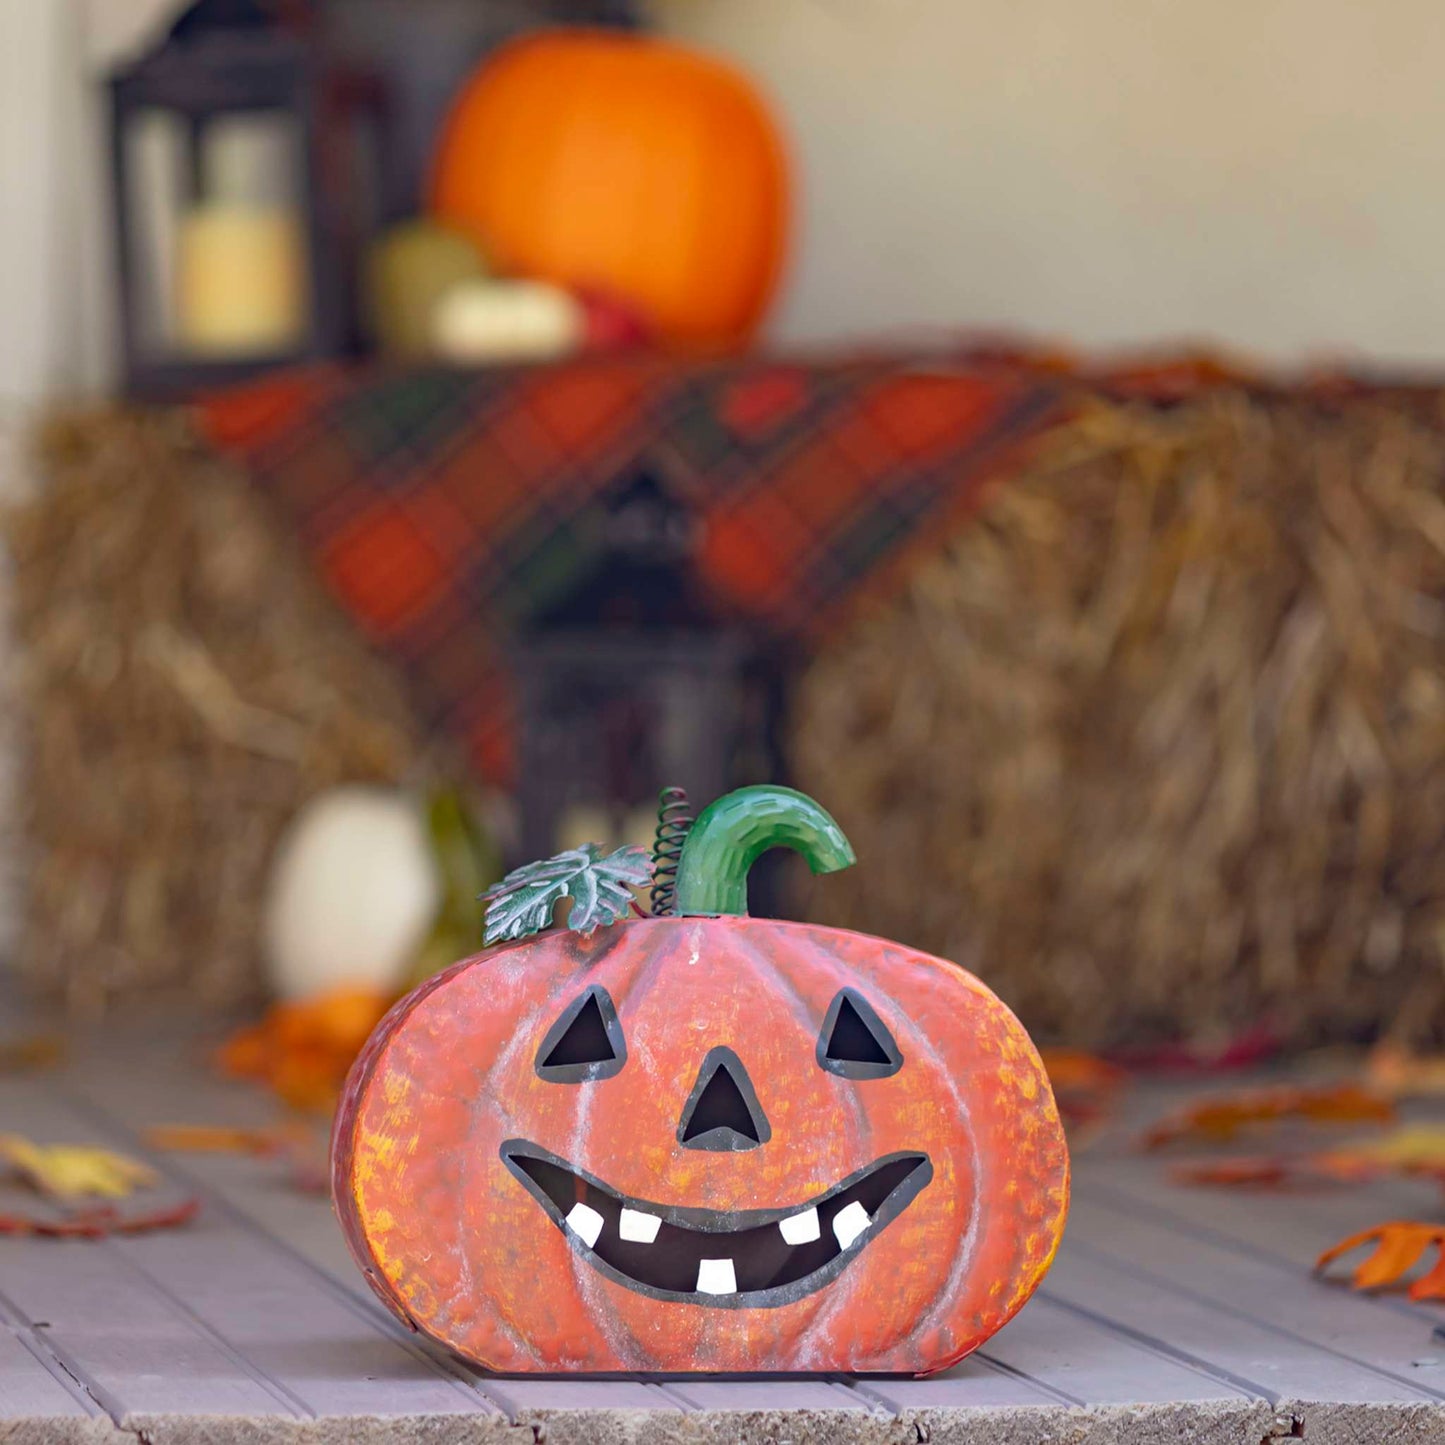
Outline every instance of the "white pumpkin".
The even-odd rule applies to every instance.
[[[356,986],[399,991],[439,911],[443,883],[430,843],[421,802],[406,793],[384,787],[349,785],[321,794],[302,809],[280,841],[273,862],[264,908],[263,937],[271,983],[280,998],[299,999],[338,987]]]
[[[547,283],[534,281],[463,280],[449,289],[437,304],[432,323],[433,347],[438,358],[458,366],[556,360],[580,350],[586,334],[586,315],[580,303],[566,291]]]

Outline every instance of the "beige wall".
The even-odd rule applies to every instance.
[[[72,160],[75,87],[70,66],[73,35],[67,8],[53,0],[4,0],[0,5],[0,426],[10,412],[68,380],[80,321],[70,283],[75,269],[75,225],[66,165]]]
[[[738,0],[648,0],[666,28],[737,56],[771,89],[793,136],[804,206],[796,261],[774,330],[781,339],[811,341],[919,326],[1014,327],[1094,346],[1201,336],[1281,357],[1351,349],[1387,359],[1445,363],[1445,6],[1435,0]],[[178,0],[0,0],[0,406],[55,388],[103,384],[111,354],[106,231],[92,94],[82,79],[149,36]]]
[[[5,449],[13,416],[52,395],[104,389],[113,373],[113,306],[100,77],[108,66],[148,42],[183,0],[0,0],[0,472],[16,465]]]
[[[1189,336],[1214,338],[1279,356],[1347,349],[1438,363],[1445,358],[1445,5],[1435,0],[719,0],[651,0],[670,30],[737,55],[771,90],[792,131],[804,195],[804,225],[790,289],[776,322],[782,337],[810,340],[917,324],[1020,327],[1093,345]]]
[[[83,19],[86,56],[91,65],[98,69],[131,57],[162,38],[166,26],[184,6],[185,0],[77,0]]]

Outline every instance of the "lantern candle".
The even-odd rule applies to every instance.
[[[187,351],[211,357],[240,357],[278,353],[295,347],[304,337],[307,308],[303,234],[298,218],[290,209],[229,204],[198,205],[183,218],[178,237],[176,293],[177,338]]]

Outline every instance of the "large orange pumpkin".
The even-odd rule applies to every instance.
[[[747,918],[742,911],[747,866],[768,845],[798,846],[818,872],[846,865],[853,855],[837,826],[811,799],[770,787],[731,794],[701,816],[682,853],[675,916],[617,922],[586,936],[558,928],[465,961],[418,990],[384,1021],[355,1067],[335,1126],[333,1196],[352,1252],[378,1295],[407,1323],[487,1368],[503,1372],[852,1371],[929,1373],[957,1361],[1005,1323],[1033,1292],[1053,1258],[1068,1206],[1068,1155],[1047,1078],[1025,1030],[981,982],[955,965],[892,942],[825,927]]]
[[[528,35],[500,49],[462,92],[443,131],[435,168],[432,201],[437,218],[474,236],[499,270],[616,295],[635,304],[666,340],[705,347],[729,346],[745,340],[761,319],[778,281],[787,232],[788,190],[782,145],[766,108],[747,80],[721,62],[662,40],[612,32],[569,29]]]

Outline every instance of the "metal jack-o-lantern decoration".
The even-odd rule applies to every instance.
[[[838,929],[747,917],[747,872],[767,848],[796,848],[817,873],[848,867],[854,855],[834,820],[810,798],[779,787],[730,793],[701,814],[654,888],[663,916],[640,916],[631,892],[655,871],[641,850],[580,849],[509,875],[490,896],[488,938],[509,940],[435,978],[397,1006],[375,1033],[348,1080],[333,1139],[333,1194],[350,1248],[376,1293],[411,1326],[488,1369],[506,1372],[936,1372],[975,1349],[1019,1309],[1047,1271],[1064,1226],[1070,1178],[1066,1146],[1047,1078],[1023,1026],[979,980],[953,964],[892,942]],[[566,927],[549,927],[554,904],[571,897]]]

